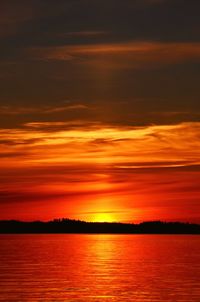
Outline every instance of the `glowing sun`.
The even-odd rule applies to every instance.
[[[112,213],[106,212],[98,212],[100,213],[95,213],[92,220],[95,222],[111,222],[115,221],[114,217],[113,217]]]

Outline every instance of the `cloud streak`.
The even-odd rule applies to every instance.
[[[107,68],[115,66],[138,67],[143,65],[154,64],[158,65],[161,64],[169,64],[180,63],[190,61],[200,61],[200,43],[165,43],[145,41],[143,42],[132,42],[109,44],[74,45],[40,48],[28,50],[28,52],[33,59],[40,60],[73,61],[80,63],[90,63],[94,64],[106,62],[107,64]]]
[[[98,124],[93,124],[85,126],[76,124],[71,128],[68,123],[52,123],[30,123],[25,125],[31,129],[13,129],[7,130],[5,129],[0,131],[0,141],[3,146],[2,151],[4,155],[6,148],[10,153],[18,151],[26,151],[30,154],[27,160],[30,163],[47,163],[52,164],[61,163],[66,164],[75,163],[104,164],[121,165],[122,162],[124,167],[130,168],[131,164],[137,168],[139,163],[143,166],[146,164],[151,166],[155,163],[166,166],[170,165],[170,161],[172,166],[180,165],[197,164],[200,162],[199,151],[200,126],[199,122],[183,123],[176,125],[145,126],[141,127],[119,126],[113,126]],[[52,151],[47,154],[42,152],[49,147]]]
[[[22,107],[18,106],[0,106],[0,115],[14,115],[41,114],[49,114],[63,112],[67,111],[80,110],[89,109],[89,107],[87,105],[79,103],[72,103],[69,101],[67,101],[60,105],[54,106],[44,106],[30,107],[26,106]]]

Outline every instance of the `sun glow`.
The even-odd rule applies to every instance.
[[[114,215],[112,213],[108,212],[98,212],[100,213],[95,213],[93,216],[92,221],[97,222],[114,222],[115,220]]]

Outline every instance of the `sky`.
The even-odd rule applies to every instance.
[[[153,220],[200,222],[200,91],[199,87],[200,71],[200,2],[195,0],[61,0],[1,0],[0,7],[0,170],[0,219],[43,220],[65,217],[90,221],[110,221],[133,222]]]

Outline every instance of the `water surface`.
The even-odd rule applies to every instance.
[[[117,302],[121,301],[128,302],[136,301],[140,302],[155,301],[176,301],[184,302],[200,301],[200,236],[182,235],[67,235],[0,235],[0,301],[11,302],[36,302],[55,301],[91,302],[104,301]]]

